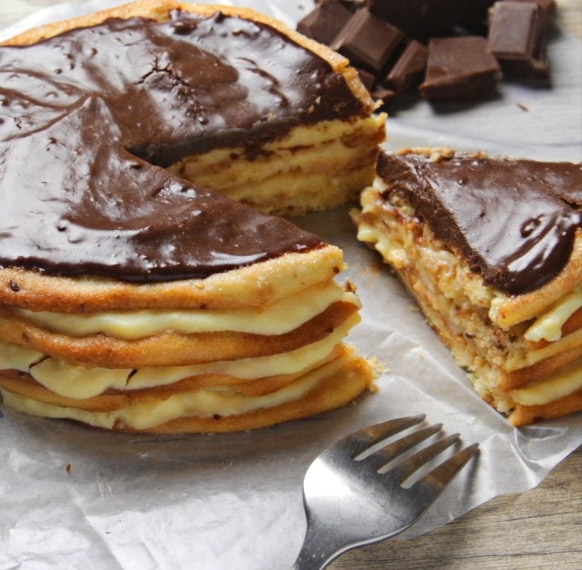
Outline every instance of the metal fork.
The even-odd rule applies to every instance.
[[[407,451],[442,430],[442,424],[421,428],[392,442],[364,457],[366,451],[388,438],[423,422],[425,414],[387,421],[358,431],[339,441],[317,457],[307,470],[304,481],[303,494],[308,526],[305,541],[292,570],[322,570],[337,557],[351,549],[391,538],[411,526],[433,503],[447,485],[476,452],[478,444],[471,445],[453,455],[408,487],[401,485],[434,457],[461,440],[459,434],[444,437],[412,454]]]

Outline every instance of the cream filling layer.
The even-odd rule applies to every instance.
[[[250,380],[271,376],[293,374],[310,368],[328,356],[343,340],[351,327],[359,322],[360,318],[356,313],[324,339],[289,352],[268,356],[228,361],[219,361],[187,366],[148,367],[139,369],[109,369],[97,367],[91,368],[80,365],[74,365],[46,356],[41,353],[22,347],[0,341],[0,370],[17,370],[30,373],[33,378],[47,389],[62,396],[74,399],[85,399],[101,395],[109,389],[128,390],[136,390],[164,386],[194,376],[206,374],[218,374],[231,376],[243,380]]]
[[[77,420],[93,426],[111,429],[118,421],[133,429],[143,430],[161,425],[174,419],[193,416],[197,417],[228,416],[244,414],[265,408],[271,408],[300,398],[317,386],[321,379],[338,371],[346,359],[340,358],[309,373],[294,382],[275,392],[261,396],[247,396],[233,391],[205,389],[189,393],[174,394],[166,399],[130,405],[123,409],[110,412],[90,412],[70,407],[63,407],[44,403],[0,389],[6,405],[18,411],[31,415],[52,418]]]
[[[535,364],[551,357],[556,356],[567,351],[582,347],[582,329],[579,329],[563,337],[559,340],[555,341],[540,349],[530,351],[525,354],[525,357],[521,355],[517,357],[511,357],[507,359],[506,370],[511,371],[517,370]]]
[[[132,340],[171,331],[186,334],[227,331],[269,335],[279,335],[292,331],[322,312],[333,303],[340,300],[360,305],[357,295],[347,291],[340,285],[334,282],[330,282],[323,286],[315,286],[261,309],[242,309],[229,311],[213,310],[158,310],[116,311],[81,314],[65,314],[46,312],[36,312],[24,309],[17,309],[18,313],[31,322],[45,329],[75,337],[82,337],[102,333],[121,340]]]
[[[552,342],[559,340],[562,336],[562,327],[566,322],[582,305],[582,290],[572,293],[566,296],[562,299],[549,310],[537,318],[533,324],[529,327],[524,336],[528,340],[535,342],[543,340]]]
[[[511,391],[511,395],[515,402],[524,406],[543,405],[569,395],[582,388],[582,361],[579,361],[561,371],[552,375],[546,379],[523,388]]]

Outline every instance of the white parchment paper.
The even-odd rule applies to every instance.
[[[412,537],[438,527],[500,494],[525,491],[537,485],[555,465],[582,443],[582,414],[518,430],[478,398],[448,352],[433,333],[399,283],[374,253],[358,243],[345,207],[334,212],[307,216],[298,222],[344,248],[350,268],[347,275],[358,284],[364,306],[363,320],[350,337],[363,353],[384,362],[388,371],[379,378],[377,394],[368,394],[346,408],[314,418],[249,433],[203,436],[139,436],[96,431],[71,423],[29,418],[0,407],[0,568],[41,569],[143,570],[192,569],[276,570],[290,568],[299,550],[305,529],[301,490],[304,471],[318,453],[338,438],[358,428],[390,418],[425,412],[429,422],[442,422],[447,432],[462,432],[465,443],[480,442],[481,454],[420,521],[403,536]],[[435,107],[414,98],[403,102],[390,118],[388,147],[440,145],[536,158],[582,160],[582,48],[580,40],[557,30],[549,48],[554,73],[552,89],[537,89],[504,82],[497,97],[477,104]],[[122,3],[115,0],[89,0],[43,10],[1,32],[0,40],[40,23],[71,17]],[[246,0],[239,2],[279,17],[292,25],[312,8],[312,1]]]

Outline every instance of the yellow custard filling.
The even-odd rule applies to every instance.
[[[526,339],[535,342],[543,340],[550,341],[558,341],[562,336],[562,327],[566,322],[582,305],[582,291],[577,291],[566,296],[549,310],[539,317],[536,320],[528,329],[524,335]]]
[[[316,286],[272,304],[263,309],[215,310],[156,310],[116,311],[81,314],[63,314],[47,312],[37,312],[19,308],[17,312],[31,322],[45,329],[75,337],[82,337],[102,333],[121,340],[132,340],[171,331],[186,334],[227,331],[240,332],[267,335],[279,335],[292,331],[322,312],[333,303],[340,300],[360,305],[358,298],[354,293],[345,291],[343,287],[333,281],[323,287]]]
[[[582,388],[582,360],[552,375],[546,379],[537,383],[531,384],[524,388],[513,390],[511,395],[515,402],[526,406],[541,405],[557,400],[570,394]]]
[[[0,341],[0,370],[17,370],[30,373],[35,380],[51,391],[62,396],[75,399],[84,399],[98,396],[109,389],[128,390],[135,390],[168,385],[189,377],[205,374],[224,374],[244,380],[249,380],[277,375],[296,373],[309,368],[329,355],[348,333],[349,329],[360,320],[359,315],[354,315],[325,338],[321,340],[293,351],[268,356],[227,361],[221,361],[185,366],[171,366],[149,367],[138,369],[112,369],[69,364],[26,348]]]
[[[44,403],[4,390],[0,390],[7,406],[24,413],[42,417],[77,420],[98,427],[111,429],[118,420],[133,429],[146,429],[158,426],[174,419],[189,416],[204,417],[237,415],[254,411],[263,408],[271,408],[300,398],[318,385],[321,379],[341,369],[346,363],[342,357],[303,376],[294,382],[277,391],[262,396],[250,396],[238,393],[231,389],[222,387],[218,390],[204,389],[195,392],[174,394],[167,398],[130,405],[123,409],[110,412],[91,412],[75,408],[58,406]]]

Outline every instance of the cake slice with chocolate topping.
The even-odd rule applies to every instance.
[[[478,393],[518,426],[549,418],[560,417],[582,409],[582,165],[489,157],[483,154],[465,154],[436,148],[380,155],[376,182],[362,194],[362,210],[354,214],[360,240],[376,248],[402,279],[437,332],[452,351],[458,363],[467,370]]]

